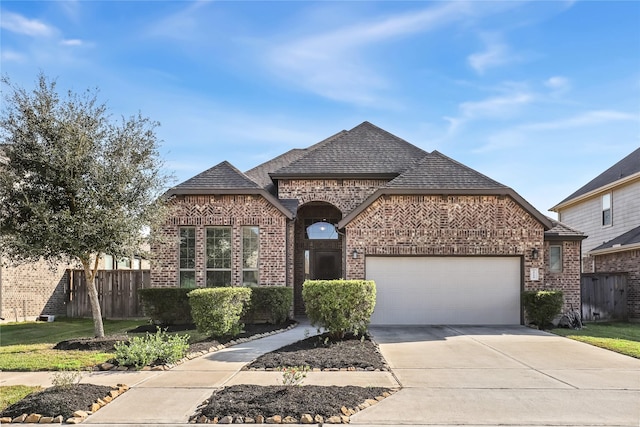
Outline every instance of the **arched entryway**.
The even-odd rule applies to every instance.
[[[295,314],[304,315],[304,303],[302,299],[302,283],[308,279],[336,279],[344,277],[343,254],[344,235],[337,230],[335,226],[343,218],[340,210],[331,204],[323,202],[310,202],[299,208],[296,217],[295,224],[294,279],[294,300]]]

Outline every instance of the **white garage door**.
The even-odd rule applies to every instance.
[[[366,261],[366,278],[376,282],[377,294],[377,301],[371,324],[385,325],[458,324],[471,325],[476,324],[495,325],[520,324],[520,309],[521,275],[520,258],[516,257],[375,257],[367,256]]]

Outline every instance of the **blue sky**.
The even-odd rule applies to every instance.
[[[23,87],[32,88],[39,71],[57,79],[60,90],[98,88],[114,115],[142,114],[160,122],[161,151],[167,166],[180,182],[226,159],[244,171],[292,148],[304,148],[343,129],[349,129],[366,120],[426,150],[437,150],[513,188],[543,213],[640,145],[640,1],[519,2],[515,1],[392,2],[166,1],[1,1],[1,72]]]

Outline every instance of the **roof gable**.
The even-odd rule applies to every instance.
[[[348,131],[339,134],[332,139],[307,151],[303,156],[289,164],[271,173],[271,177],[275,178],[304,177],[347,177],[352,176],[365,177],[373,177],[377,176],[394,177],[403,172],[425,156],[426,152],[402,139],[367,122],[363,123]]]
[[[554,210],[567,202],[580,197],[598,189],[614,183],[615,182],[626,178],[636,174],[640,174],[640,147],[624,158],[603,172],[595,178],[576,191],[552,208]]]
[[[587,238],[587,237],[584,233],[572,228],[567,225],[552,218],[547,217],[550,221],[552,225],[552,228],[544,232],[544,240],[555,241],[583,240]]]
[[[175,186],[174,189],[178,190],[183,189],[223,189],[227,190],[232,189],[256,189],[263,188],[250,178],[236,168],[227,161],[223,161],[215,166]]]
[[[437,151],[433,151],[425,156],[413,167],[409,169],[388,183],[387,187],[392,188],[410,188],[433,189],[485,189],[506,188],[506,186],[442,154]]]

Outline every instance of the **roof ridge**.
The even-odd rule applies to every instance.
[[[229,162],[225,160],[208,169],[178,184],[174,188],[188,189],[195,188],[205,188],[212,187],[211,183],[198,182],[201,181],[206,181],[212,175],[214,171],[220,171],[224,168],[228,169],[234,174],[241,178],[247,186],[240,185],[236,183],[224,186],[227,188],[254,188],[258,189],[262,188],[260,185]],[[226,170],[223,172],[229,174]]]

